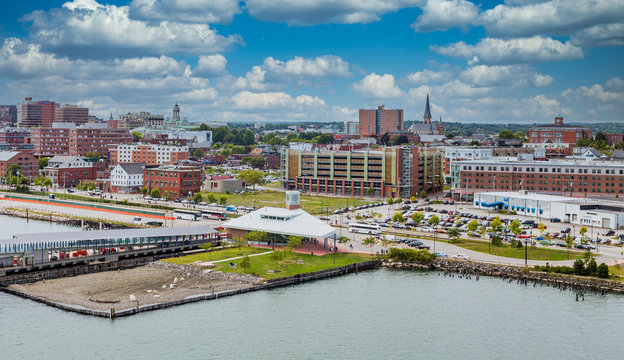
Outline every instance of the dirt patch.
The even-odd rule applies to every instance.
[[[117,311],[132,308],[141,305],[177,301],[193,295],[208,294],[224,291],[248,288],[263,282],[263,279],[245,274],[225,273],[199,269],[195,267],[159,262],[155,262],[148,265],[131,269],[98,273],[65,278],[41,281],[29,284],[11,285],[11,289],[59,303],[76,305],[95,310],[107,311],[114,307]]]

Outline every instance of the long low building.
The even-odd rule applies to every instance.
[[[583,226],[592,226],[601,228],[618,229],[624,228],[624,202],[551,195],[520,191],[518,192],[491,192],[475,194],[474,207],[487,210],[504,210],[516,213],[520,215],[535,217],[539,220],[543,219],[550,220],[555,218],[567,223]]]

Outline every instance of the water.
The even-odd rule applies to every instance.
[[[441,277],[436,273],[380,269],[288,287],[202,302],[111,320],[73,314],[0,292],[0,353],[3,359],[142,359],[146,358],[165,359],[405,359],[409,358],[464,359],[541,359],[622,358],[623,347],[617,337],[624,332],[624,324],[621,320],[624,297],[613,295],[588,295],[583,302],[576,302],[574,293],[545,287],[510,284],[497,278],[480,277],[480,281]]]
[[[74,227],[51,222],[21,218],[8,216],[4,215],[0,215],[0,245],[8,242],[1,239],[11,239],[12,235],[24,233],[58,232],[63,231],[77,231],[81,229]],[[9,240],[8,243],[13,243],[13,240]]]

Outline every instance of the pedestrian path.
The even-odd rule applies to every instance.
[[[241,259],[244,257],[242,256],[237,256],[239,257],[235,257],[221,260],[213,261],[211,261],[211,263],[215,263],[224,262]],[[248,255],[250,257],[258,256],[263,255],[269,254],[273,252],[274,251],[267,251],[269,252],[265,252],[256,254]]]

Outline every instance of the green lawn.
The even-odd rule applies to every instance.
[[[290,256],[285,253],[285,258],[277,263],[271,258],[270,254],[250,257],[251,266],[246,272],[267,279],[279,278],[304,273],[317,271],[367,261],[374,258],[366,254],[344,253],[336,253],[334,265],[334,254],[329,254],[321,256],[302,254],[294,254]],[[234,268],[229,266],[228,262],[216,263],[215,271],[244,273],[243,267],[238,266]],[[296,259],[303,260],[303,264],[298,264]],[[268,270],[273,270],[277,272],[269,275]],[[232,261],[238,265],[242,259]]]
[[[165,259],[161,260],[163,261],[183,265],[199,261],[204,262],[220,260],[241,256],[261,253],[270,251],[270,249],[251,247],[247,247],[243,246],[240,250],[236,247],[221,250],[217,250],[210,252],[205,252]]]
[[[624,263],[619,266],[620,267],[614,266],[609,266],[609,274],[612,274],[616,276],[610,276],[611,281],[612,280],[619,281],[624,281]]]
[[[323,213],[323,209],[327,208],[332,211],[339,208],[361,205],[372,202],[363,199],[353,198],[345,198],[329,197],[313,195],[301,195],[301,205],[304,210],[313,214],[319,214]],[[227,204],[237,206],[254,206],[254,200],[256,207],[264,206],[281,207],[285,207],[285,193],[276,191],[258,191],[249,193],[227,195]]]

